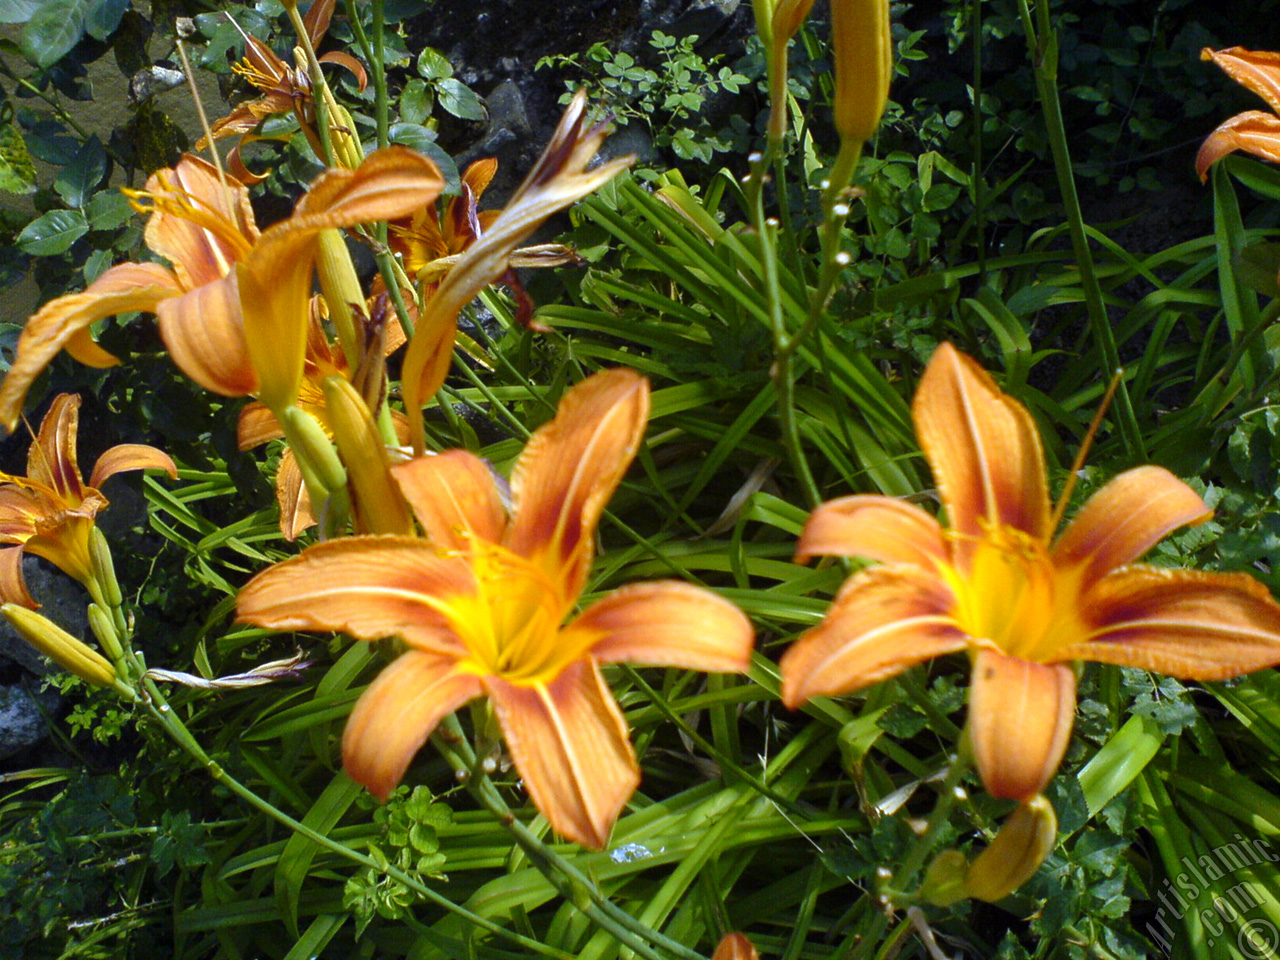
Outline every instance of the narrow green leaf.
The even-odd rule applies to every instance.
[[[319,845],[301,834],[294,834],[287,843],[277,862],[274,878],[274,887],[277,900],[291,934],[298,938],[298,907],[302,887],[316,855],[322,849]],[[303,818],[303,824],[321,834],[327,835],[345,814],[364,788],[340,771],[328,785]]]
[[[1123,790],[1141,773],[1155,756],[1164,740],[1164,735],[1155,721],[1146,716],[1133,715],[1077,774],[1090,815],[1094,815]]]

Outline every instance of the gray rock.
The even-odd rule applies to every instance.
[[[83,586],[60,571],[36,557],[25,556],[23,570],[29,592],[42,606],[40,612],[73,635],[82,638],[90,638],[87,617],[88,595]],[[51,671],[50,663],[14,632],[7,622],[0,618],[0,658],[16,663],[33,675],[45,675]]]
[[[47,726],[42,712],[35,699],[22,686],[0,686],[0,759],[5,759],[30,748],[41,742],[47,735]]]

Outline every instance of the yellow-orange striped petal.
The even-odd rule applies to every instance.
[[[1212,511],[1191,488],[1165,469],[1155,466],[1142,466],[1120,474],[1095,493],[1080,510],[1051,550],[1054,562],[1058,567],[1083,566],[1083,589],[1115,569],[1137,560],[1157,543],[1179,527],[1201,523],[1212,517]]]
[[[987,792],[997,797],[1025,802],[1040,792],[1056,772],[1070,740],[1075,706],[1075,677],[1069,665],[1036,663],[988,648],[979,650],[974,659],[970,692],[968,727],[976,766]]]
[[[991,377],[972,359],[945,342],[937,348],[920,382],[912,407],[918,438],[939,487],[953,534],[960,534],[955,543],[959,556],[965,556],[967,538],[981,537],[983,522],[1011,526],[1039,539],[1048,537],[1050,513],[1042,448],[1035,424],[1025,407],[1002,392]]]
[[[402,779],[410,762],[441,720],[459,707],[482,693],[481,683],[476,675],[458,670],[457,659],[411,649],[384,669],[359,698],[346,724],[342,741],[343,764],[349,776],[383,801]]]
[[[946,562],[949,558],[942,528],[937,520],[918,507],[894,498],[874,495],[855,495],[826,502],[815,509],[807,520],[796,548],[796,562],[804,562],[815,556],[828,555],[860,557],[884,563],[905,563],[929,569],[937,562]]]
[[[18,604],[29,609],[37,609],[41,606],[30,594],[25,583],[22,567],[24,551],[22,546],[0,546],[0,602]]]
[[[1098,582],[1083,598],[1082,604],[1092,632],[1089,640],[1061,650],[1060,659],[1081,658],[1151,670],[1184,679],[1207,681],[1230,678],[1280,663],[1280,607],[1266,588],[1245,574],[1224,574],[1135,566],[1118,571]]]
[[[177,298],[163,302],[156,309],[159,331],[172,360],[184,374],[205,389],[221,395],[234,397],[252,394],[258,389],[258,380],[250,363],[241,310],[241,295],[237,275],[234,271],[224,278],[205,284]]]
[[[410,646],[443,654],[464,655],[465,649],[454,633],[445,612],[451,598],[473,595],[477,588],[471,568],[460,558],[442,556],[437,549],[421,539],[393,537],[352,537],[319,544],[290,559],[257,574],[239,593],[236,616],[242,621],[279,630],[311,630],[342,631],[360,640],[374,640],[400,635]]]
[[[83,292],[59,297],[46,304],[28,320],[18,340],[13,364],[0,385],[0,420],[11,433],[18,422],[27,392],[36,378],[61,350],[67,347],[78,337],[87,338],[88,327],[97,320],[120,313],[138,310],[154,312],[161,301],[178,296],[181,290],[173,273],[158,264],[124,263],[108,269]],[[97,365],[103,365],[102,361],[119,362],[99,348]]]
[[[142,444],[120,444],[110,448],[103,453],[96,462],[90,479],[89,486],[96,488],[109,478],[120,472],[151,469],[164,471],[173,479],[177,479],[177,469],[171,457],[156,448]]]
[[[507,524],[507,511],[493,472],[486,462],[465,450],[451,450],[437,455],[428,454],[391,467],[392,473],[428,539],[441,548],[467,552],[476,538],[494,543],[500,542]]]
[[[507,543],[515,553],[531,558],[544,557],[551,568],[562,570],[569,596],[579,592],[589,567],[594,530],[601,514],[637,452],[647,424],[649,401],[648,380],[626,367],[596,373],[565,393],[553,420],[536,431],[517,462],[511,482],[515,518]]]
[[[780,659],[783,702],[793,710],[812,696],[842,694],[893,676],[911,666],[937,656],[965,649],[969,640],[949,615],[955,599],[945,585],[937,578],[916,567],[902,565],[869,568],[848,580],[820,625],[802,634]]]
[[[572,648],[589,649],[592,656],[602,662],[628,662],[714,672],[740,672],[749,669],[754,635],[750,621],[736,606],[707,590],[674,580],[631,584],[616,590],[588,608],[561,632],[561,642]]]
[[[1202,182],[1206,181],[1209,168],[1224,156],[1236,151],[1243,151],[1273,162],[1280,162],[1280,117],[1261,111],[1247,111],[1236,115],[1223,122],[1208,136],[1199,149],[1196,159],[1196,170]]]
[[[569,665],[553,680],[544,684],[514,684],[491,675],[483,679],[514,762],[533,801],[555,831],[570,840],[597,850],[604,847],[618,814],[641,780],[622,715],[593,662],[586,658]]]
[[[1265,100],[1275,113],[1280,113],[1280,53],[1269,51],[1253,51],[1237,46],[1217,51],[1204,47],[1201,52],[1201,60],[1211,60],[1225,72],[1228,76]]]

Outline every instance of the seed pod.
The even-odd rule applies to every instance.
[[[965,877],[965,887],[970,897],[990,902],[998,901],[1009,895],[1033,875],[1057,843],[1057,820],[1052,804],[1042,795],[1036,795],[1018,807],[1005,822],[991,844],[970,864]]]
[[[835,127],[841,139],[860,144],[870,139],[876,132],[885,108],[893,68],[889,8],[889,0],[830,0],[835,84],[833,102]]]
[[[40,652],[71,673],[96,686],[112,686],[117,675],[112,665],[97,652],[37,612],[13,603],[0,604],[0,612],[20,636]]]

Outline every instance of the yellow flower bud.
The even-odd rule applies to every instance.
[[[783,47],[795,34],[808,15],[813,5],[814,0],[780,0],[772,14],[772,31],[774,43]]]
[[[965,887],[970,897],[994,903],[1009,895],[1033,875],[1057,843],[1057,819],[1051,803],[1042,795],[1036,795],[1018,807],[1005,822],[992,842],[970,865],[965,876]]]
[[[937,856],[930,865],[927,870],[921,886],[921,895],[928,902],[937,906],[949,906],[969,896],[965,881],[969,864],[963,854],[956,850],[946,850]]]
[[[116,673],[111,663],[83,642],[37,612],[13,603],[0,604],[0,612],[20,636],[37,650],[71,673],[96,686],[112,686],[116,679]]]
[[[830,0],[835,84],[833,103],[835,128],[842,139],[860,145],[871,138],[877,130],[886,105],[893,66],[889,8],[889,0]]]
[[[113,561],[108,542],[99,528],[94,525],[89,535],[89,548],[93,581],[101,592],[102,599],[108,606],[117,607],[123,602],[123,596],[116,577]]]
[[[353,305],[358,308],[364,304],[365,298],[348,249],[340,231],[336,229],[325,229],[318,234],[316,265],[322,292],[343,353],[350,368],[354,369],[361,362],[359,341],[356,334],[356,325],[353,314]]]
[[[408,509],[390,472],[390,463],[378,429],[358,392],[343,377],[334,375],[327,378],[323,383],[326,407],[338,449],[351,484],[357,533],[412,535],[414,528]]]
[[[99,604],[95,602],[88,605],[88,623],[103,650],[114,660],[118,662],[122,654],[122,650],[119,637],[110,613]]]

